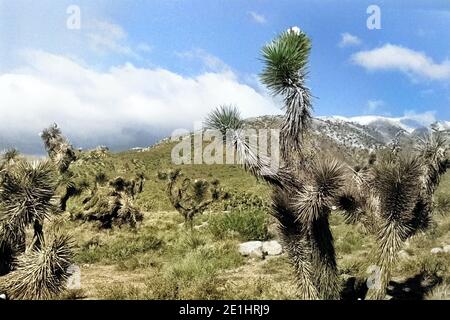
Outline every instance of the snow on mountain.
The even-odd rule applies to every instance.
[[[374,149],[389,144],[396,138],[408,141],[413,141],[418,137],[422,137],[434,129],[446,131],[450,134],[450,121],[439,121],[432,124],[417,120],[415,117],[399,117],[367,116],[348,117],[338,116],[322,117],[314,118],[312,124],[312,131],[317,134],[330,138],[339,144],[347,147],[356,148]],[[281,116],[265,116],[249,119],[247,119],[247,126],[255,128],[273,128],[279,126],[282,120]]]
[[[412,118],[406,116],[402,117],[392,117],[374,116],[368,115],[366,116],[345,117],[341,116],[321,117],[318,118],[333,121],[340,121],[357,123],[361,125],[367,126],[378,127],[383,125],[388,126],[397,127],[411,134],[416,128],[426,127],[426,124],[420,122]]]

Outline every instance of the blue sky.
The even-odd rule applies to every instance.
[[[116,143],[118,149],[133,144],[147,144],[147,136],[156,137],[178,127],[190,127],[217,104],[230,103],[238,105],[246,116],[278,112],[279,103],[268,96],[257,77],[262,68],[258,53],[265,43],[290,26],[298,26],[311,37],[313,45],[310,63],[309,85],[317,98],[314,102],[315,114],[352,116],[367,114],[386,115],[398,117],[408,115],[429,121],[450,119],[450,1],[366,1],[326,0],[322,1],[216,0],[113,1],[93,0],[50,1],[0,0],[0,96],[8,96],[0,104],[4,116],[1,125],[17,131],[25,138],[19,143],[25,147],[36,140],[34,132],[47,121],[57,121],[74,141],[87,145],[99,142]],[[368,30],[366,7],[375,3],[381,10],[381,30]],[[66,27],[68,5],[78,5],[81,15],[81,30],[71,30]],[[2,131],[0,144],[5,144],[16,135]],[[90,141],[93,133],[100,141]]]

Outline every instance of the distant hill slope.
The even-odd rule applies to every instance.
[[[425,134],[431,132],[432,128],[445,132],[450,135],[450,122],[446,121],[435,122],[430,126],[425,126],[413,119],[404,118],[393,118],[377,116],[368,116],[350,117],[333,116],[314,118],[312,124],[312,130],[314,134],[332,139],[337,144],[352,148],[367,149],[375,149],[391,143],[397,136],[408,143],[412,143]],[[282,116],[263,116],[261,117],[251,118],[246,120],[246,126],[253,128],[276,128],[281,124]]]

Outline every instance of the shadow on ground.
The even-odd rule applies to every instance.
[[[429,293],[437,286],[442,283],[443,278],[434,273],[422,272],[413,277],[400,281],[390,281],[386,292],[390,300],[424,300],[428,293]],[[366,283],[366,279],[360,279],[353,277],[346,280],[341,296],[342,300],[361,300],[365,299],[368,289]]]

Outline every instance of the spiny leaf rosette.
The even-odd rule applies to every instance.
[[[17,259],[15,270],[0,279],[0,292],[5,293],[9,299],[31,300],[35,300],[49,299],[59,294],[65,289],[67,281],[70,275],[68,271],[69,267],[72,263],[73,253],[73,245],[70,238],[66,236],[57,236],[50,244],[46,245],[39,249],[33,250],[19,256]]]
[[[44,239],[44,221],[49,218],[56,210],[54,203],[55,197],[56,181],[54,164],[50,161],[45,161],[30,163],[22,159],[20,159],[2,171],[0,178],[0,294],[5,294],[10,299],[45,299],[50,298],[65,289],[65,282],[68,276],[67,269],[71,262],[72,257],[70,241],[68,237],[56,237],[51,241]],[[26,231],[31,225],[34,231],[32,239],[27,242]]]
[[[265,64],[260,80],[275,94],[284,98],[284,115],[281,127],[280,140],[282,166],[277,171],[268,166],[266,160],[253,153],[234,125],[224,129],[223,123],[242,123],[237,112],[233,112],[236,119],[232,121],[210,121],[222,113],[219,108],[205,121],[210,128],[226,131],[231,130],[235,149],[245,169],[273,186],[273,214],[279,221],[280,231],[284,246],[294,267],[299,290],[299,296],[304,299],[339,299],[341,295],[341,282],[338,276],[333,239],[328,220],[333,207],[339,208],[348,223],[362,225],[366,231],[375,234],[378,246],[373,263],[379,267],[381,274],[381,282],[377,288],[369,290],[369,298],[383,298],[397,254],[405,240],[427,227],[430,223],[433,205],[433,194],[449,165],[446,155],[445,140],[439,133],[434,133],[420,144],[416,152],[409,152],[409,156],[404,155],[399,144],[395,147],[370,154],[366,165],[354,168],[317,147],[308,134],[312,115],[311,93],[306,84],[308,58],[311,47],[310,39],[299,28],[293,27],[262,48],[262,57]]]

